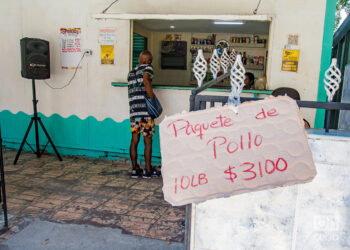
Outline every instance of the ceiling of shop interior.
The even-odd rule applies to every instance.
[[[183,32],[206,33],[220,33],[243,34],[250,34],[267,35],[269,32],[269,22],[249,21],[244,21],[244,25],[216,25],[213,20],[133,20],[136,24],[141,26],[146,29],[156,32]],[[173,29],[169,28],[172,25],[176,27]]]

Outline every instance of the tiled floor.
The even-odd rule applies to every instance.
[[[184,229],[182,225],[185,213],[185,207],[173,207],[163,199],[161,178],[143,179],[130,179],[130,165],[126,163],[104,160],[88,159],[73,157],[64,157],[62,162],[58,161],[55,155],[44,155],[38,159],[34,154],[26,152],[22,153],[17,164],[13,165],[16,151],[5,149],[4,154],[5,175],[8,213],[13,216],[10,220],[10,231],[0,236],[3,240],[22,229],[25,225],[26,218],[32,218],[63,223],[86,224],[103,227],[120,228],[126,233],[151,238],[178,242],[182,242],[184,238]]]

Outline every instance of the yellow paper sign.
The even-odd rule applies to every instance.
[[[283,50],[282,67],[282,71],[288,71],[297,72],[298,68],[299,54],[299,50],[291,50],[285,49]]]
[[[288,97],[281,97],[241,104],[237,115],[230,107],[221,107],[171,116],[164,119],[160,125],[160,140],[162,159],[163,190],[165,200],[176,206],[244,193],[293,184],[308,182],[315,177],[316,171],[298,107],[295,101]]]
[[[101,64],[114,64],[114,45],[101,45]]]

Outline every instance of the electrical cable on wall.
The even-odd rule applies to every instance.
[[[112,4],[113,5],[120,0],[116,0],[110,4],[107,8],[102,11],[102,14],[106,14],[105,13],[111,6],[112,8]]]
[[[62,89],[70,85],[71,82],[74,78],[79,67],[81,62],[85,55],[85,54],[89,54],[87,53],[89,52],[85,51],[82,56],[77,65],[73,74],[73,75],[66,85],[65,85],[61,87],[55,88],[57,87],[52,87],[49,83],[44,80],[43,80],[45,84],[51,88],[52,89]]]
[[[256,15],[261,2],[261,0],[259,0],[258,4],[256,8],[253,12],[254,15]]]

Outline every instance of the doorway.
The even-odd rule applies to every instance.
[[[224,42],[229,46],[229,52],[233,49],[245,58],[245,67],[247,72],[250,72],[257,78],[266,76],[267,72],[270,25],[271,21],[267,20],[254,20],[236,21],[218,22],[214,20],[152,20],[146,19],[144,20],[133,20],[133,32],[140,34],[148,39],[148,49],[153,55],[153,63],[154,71],[156,76],[152,83],[156,86],[187,87],[195,87],[197,84],[192,70],[194,61],[197,55],[199,48],[203,50],[205,58],[209,64],[212,53],[218,46]],[[213,86],[215,88],[229,88],[229,83],[222,81]],[[211,73],[208,69],[206,81],[209,81],[212,77]],[[174,48],[179,48],[179,51],[173,51]],[[171,52],[168,48],[172,48]]]
[[[147,49],[147,38],[136,33],[133,33],[133,51],[132,64],[132,68],[135,68],[138,63],[138,58],[140,54],[142,51]]]

